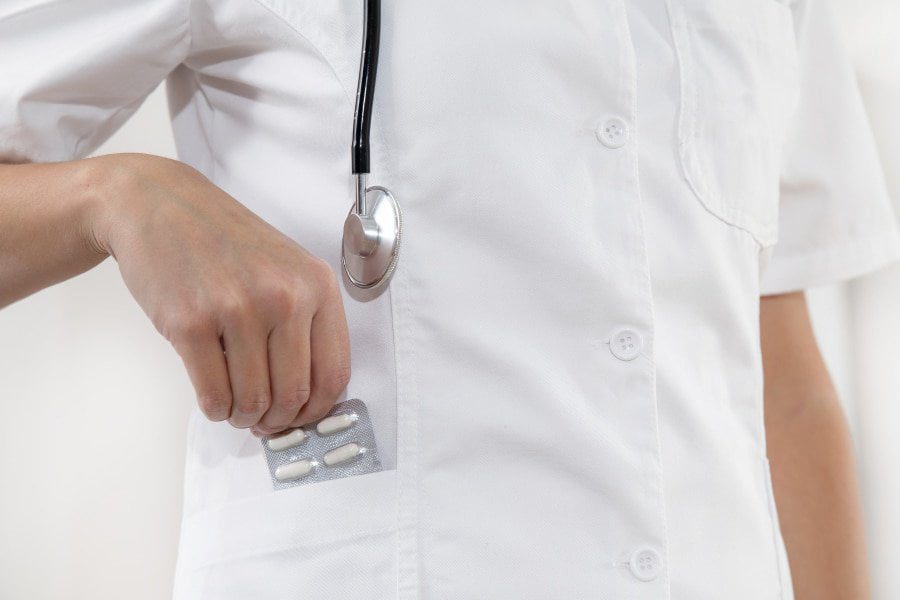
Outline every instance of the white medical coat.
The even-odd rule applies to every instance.
[[[386,471],[274,492],[258,439],[195,413],[190,426],[180,553],[175,594],[178,599],[436,599],[759,600],[792,598],[790,577],[772,495],[763,428],[758,312],[760,295],[794,290],[855,275],[882,265],[898,254],[898,236],[854,78],[823,0],[633,0],[483,1],[385,0],[373,129],[371,183],[389,186],[402,204],[405,222],[402,257],[390,288],[381,295],[344,290],[352,341],[352,379],[346,396],[363,398],[371,409]],[[338,270],[342,221],[352,201],[350,139],[363,19],[363,0],[4,0],[0,5],[0,157],[6,160],[57,161],[86,156],[128,118],[152,89],[166,79],[179,157]]]

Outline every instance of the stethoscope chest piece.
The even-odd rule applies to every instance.
[[[391,192],[382,186],[371,186],[366,189],[364,210],[361,215],[355,202],[345,220],[342,248],[342,266],[350,282],[357,287],[365,289],[374,288],[387,281],[393,273],[398,258],[401,238],[401,215],[399,206]]]
[[[400,248],[401,226],[401,216],[399,206],[389,190],[380,186],[366,186],[370,163],[369,148],[369,138],[380,38],[380,0],[366,0],[364,12],[365,25],[363,35],[359,77],[354,114],[352,153],[352,173],[356,176],[355,201],[344,223],[342,250],[342,267],[349,280],[355,287],[365,289],[375,288],[390,279],[396,265]]]

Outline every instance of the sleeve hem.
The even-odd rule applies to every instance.
[[[790,256],[778,256],[773,259],[761,277],[760,288],[760,296],[780,294],[798,291],[812,287],[852,279],[883,267],[900,258],[900,235],[895,228],[890,231],[877,237],[853,241],[837,246],[831,246],[807,253]]]

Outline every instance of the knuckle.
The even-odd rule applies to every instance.
[[[298,388],[289,392],[283,393],[276,397],[274,403],[286,412],[291,414],[291,416],[295,415],[309,401],[310,395],[310,389]]]
[[[235,402],[234,409],[232,416],[250,417],[264,413],[269,407],[271,403],[271,399],[268,390],[255,390],[255,391],[245,394]]]
[[[232,402],[231,394],[224,391],[207,391],[198,395],[198,404],[201,410],[210,420],[219,421],[227,419],[230,415]]]
[[[199,310],[183,310],[169,316],[165,321],[162,332],[165,338],[176,345],[189,343],[206,334],[215,328],[214,322],[207,313]]]
[[[289,280],[282,279],[279,282],[266,285],[258,300],[265,312],[272,312],[277,315],[286,316],[294,313],[302,302],[301,295],[302,288]]]
[[[217,304],[216,313],[219,315],[222,322],[231,325],[242,323],[248,318],[248,304],[243,298],[236,296],[232,296],[222,300]]]
[[[326,293],[333,293],[338,289],[337,284],[337,277],[328,262],[321,258],[314,256],[311,269],[316,288]]]

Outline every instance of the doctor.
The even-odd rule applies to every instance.
[[[390,282],[362,291],[341,275],[341,232],[355,189],[349,149],[364,18],[362,0],[167,0],[58,2],[22,0],[0,8],[0,212],[0,304],[7,304],[113,257],[134,297],[183,358],[200,406],[190,426],[176,599],[476,599],[821,600],[867,597],[864,549],[848,431],[810,329],[802,289],[863,274],[896,258],[900,245],[857,89],[824,0],[602,0],[459,2],[387,0],[382,8],[381,51],[373,113],[370,184],[386,184],[403,207],[403,250]],[[273,492],[258,436],[309,423],[347,396],[368,402],[386,470]],[[165,79],[180,163],[142,154],[86,158]]]

